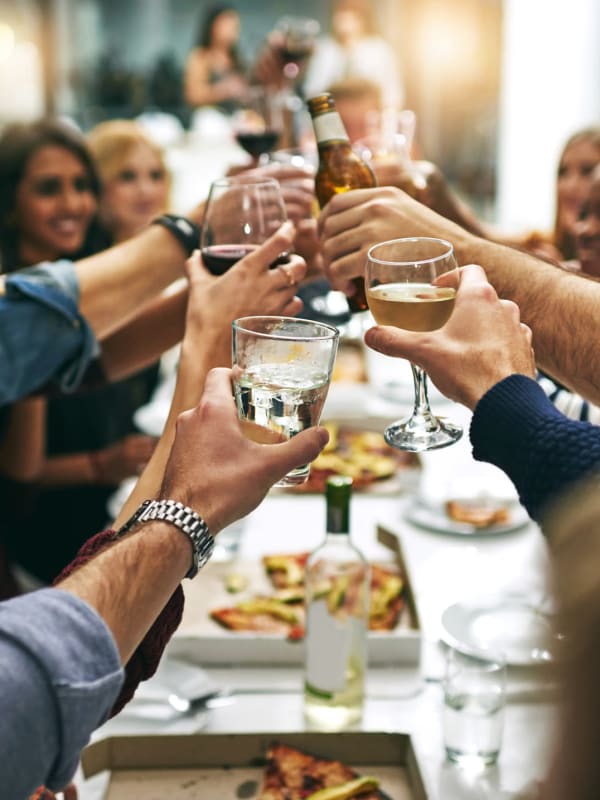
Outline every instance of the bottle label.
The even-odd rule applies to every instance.
[[[349,140],[341,119],[337,111],[331,111],[315,117],[313,122],[316,139],[319,144],[325,143],[331,141],[341,141],[348,142]]]
[[[313,602],[309,605],[307,617],[306,662],[306,681],[312,691],[320,694],[325,698],[346,688],[348,666],[358,641],[364,641],[366,632],[364,622],[354,617],[337,618],[331,615],[325,599]]]

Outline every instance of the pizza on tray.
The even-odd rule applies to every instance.
[[[305,611],[304,572],[309,553],[264,555],[263,565],[273,586],[273,593],[269,596],[258,596],[229,607],[213,609],[210,613],[211,618],[224,627],[236,631],[248,631],[281,634],[291,639],[300,639],[304,634]],[[396,627],[404,605],[403,589],[404,583],[400,573],[391,565],[371,564],[370,606],[369,629],[375,631],[390,631]],[[332,595],[339,596],[338,587],[332,586],[330,590]]]
[[[261,789],[257,800],[349,800],[354,797],[363,800],[383,800],[387,797],[379,788],[379,780],[370,776],[361,776],[354,770],[340,761],[316,757],[280,743],[272,743],[267,752],[267,763],[264,769]]]
[[[353,478],[353,488],[361,490],[377,482],[391,478],[401,470],[419,467],[420,461],[416,454],[398,450],[388,446],[382,434],[374,431],[363,431],[329,422],[322,424],[328,430],[330,438],[328,444],[312,463],[309,477],[306,482],[295,487],[290,491],[313,493],[324,492],[328,476],[342,474]]]

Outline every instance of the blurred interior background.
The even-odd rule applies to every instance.
[[[393,47],[401,69],[405,90],[405,106],[417,114],[417,144],[420,155],[438,164],[453,184],[485,218],[512,230],[550,226],[553,213],[556,164],[562,144],[572,131],[600,120],[600,1],[592,0],[378,0],[374,3],[381,32]],[[0,125],[15,119],[31,119],[48,112],[70,117],[85,130],[106,118],[134,116],[159,109],[174,114],[186,128],[191,115],[182,98],[182,73],[186,57],[192,47],[200,15],[213,3],[194,0],[0,0]],[[281,15],[300,12],[293,0],[235,0],[241,19],[241,48],[244,61],[251,63],[266,35]],[[323,33],[329,29],[329,6],[321,0],[304,0],[301,13],[319,20]]]

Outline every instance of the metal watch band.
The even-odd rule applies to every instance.
[[[180,243],[184,248],[188,257],[200,246],[200,238],[201,230],[199,226],[186,217],[170,214],[163,214],[153,220],[151,224],[157,224],[167,228],[170,232]]]
[[[153,520],[163,521],[172,524],[184,533],[190,540],[192,544],[192,564],[185,577],[190,579],[195,577],[198,572],[206,563],[212,554],[214,546],[214,537],[210,534],[207,524],[194,510],[178,501],[168,500],[146,500],[139,507],[129,520],[121,527],[117,533],[118,538],[138,525]]]

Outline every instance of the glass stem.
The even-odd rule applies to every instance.
[[[413,376],[415,395],[415,399],[413,417],[426,418],[431,418],[432,415],[429,403],[427,387],[427,374],[423,369],[411,363],[411,367]]]

